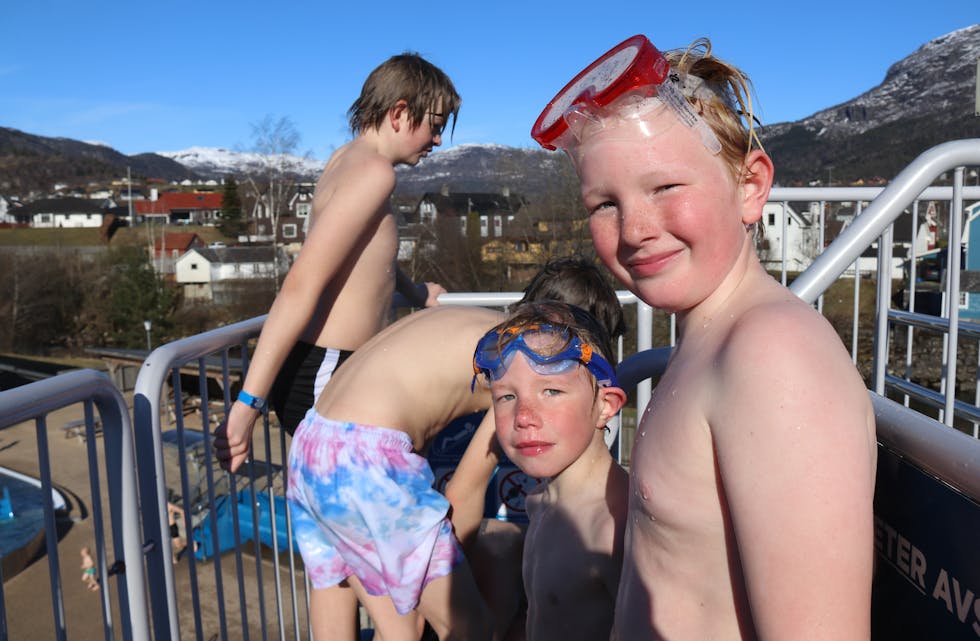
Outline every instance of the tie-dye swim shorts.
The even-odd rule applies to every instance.
[[[449,574],[464,557],[446,517],[450,503],[432,487],[433,475],[426,459],[413,452],[410,436],[397,430],[326,419],[311,409],[297,428],[290,447],[287,496],[290,505],[295,538],[314,589],[327,588],[354,574],[371,595],[390,595],[398,612],[404,614],[416,607],[423,587],[431,580]]]

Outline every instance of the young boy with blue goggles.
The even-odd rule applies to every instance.
[[[485,379],[490,387],[497,439],[506,456],[527,474],[543,481],[525,498],[529,524],[524,544],[523,573],[527,604],[526,639],[571,641],[609,638],[622,562],[622,541],[628,501],[628,475],[612,457],[603,437],[606,424],[618,413],[626,399],[607,356],[613,352],[603,327],[584,310],[558,302],[527,303],[480,340],[474,356],[475,379]]]

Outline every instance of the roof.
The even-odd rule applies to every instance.
[[[426,192],[418,202],[432,202],[442,215],[464,215],[471,211],[483,214],[508,213],[516,212],[524,205],[524,198],[518,195],[506,195],[498,193],[472,192],[464,192],[444,194],[439,192]]]
[[[272,263],[275,249],[271,246],[236,246],[216,249],[197,247],[192,249],[211,263],[241,264],[246,263]]]
[[[222,194],[211,192],[165,192],[158,195],[158,200],[133,200],[134,213],[143,215],[148,214],[168,214],[174,210],[210,209],[215,210],[220,209],[222,204]]]
[[[185,251],[195,246],[203,246],[204,244],[197,234],[192,232],[167,232],[160,238],[156,239],[155,244],[155,248],[157,252],[164,248]]]
[[[18,217],[47,213],[62,213],[66,214],[77,213],[103,214],[103,210],[100,205],[100,201],[74,197],[65,197],[63,198],[41,199],[24,205],[16,211]]]

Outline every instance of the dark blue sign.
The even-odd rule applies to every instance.
[[[872,602],[872,637],[876,639],[955,640],[959,639],[976,641],[980,634],[980,505],[935,478],[924,473],[905,459],[880,446],[875,502],[875,537],[876,563]]]

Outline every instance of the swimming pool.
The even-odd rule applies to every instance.
[[[44,507],[42,490],[40,481],[0,466],[0,559],[5,580],[15,574],[33,558],[43,539],[44,525]],[[57,490],[52,489],[50,499],[56,511],[64,510],[67,506],[63,497]]]

